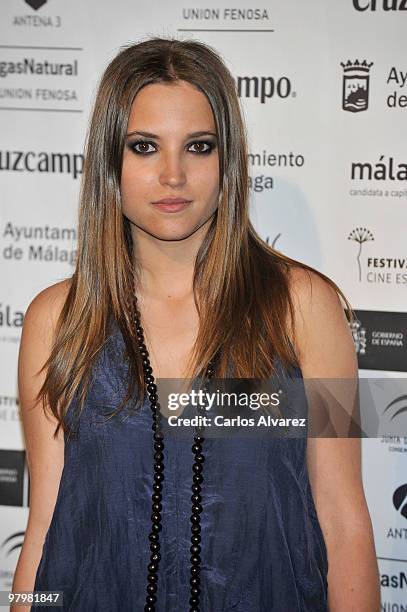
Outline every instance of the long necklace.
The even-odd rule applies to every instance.
[[[135,323],[139,349],[142,359],[144,376],[152,413],[152,427],[154,443],[154,478],[152,500],[152,527],[149,535],[150,545],[150,561],[148,565],[146,602],[143,612],[155,612],[157,598],[156,594],[157,589],[159,562],[161,560],[159,534],[162,529],[161,521],[162,499],[162,492],[164,476],[164,444],[157,390],[141,323],[141,317],[135,295],[134,301]],[[204,456],[202,452],[204,425],[195,428],[194,442],[191,448],[194,456],[192,483],[191,509],[190,584],[189,612],[200,612],[200,574],[201,532],[200,515],[202,509],[201,485],[203,481],[203,470]],[[206,379],[213,378],[215,358],[209,362],[206,371]],[[198,404],[198,412],[204,413],[204,407]],[[205,391],[205,386],[201,389]],[[203,419],[198,419],[199,423]]]

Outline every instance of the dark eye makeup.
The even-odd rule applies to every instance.
[[[147,151],[145,147],[150,145],[154,147],[156,146],[154,142],[144,139],[139,139],[135,140],[132,140],[127,143],[127,147],[136,154],[145,156],[154,153],[154,151],[148,150]],[[190,150],[190,152],[196,155],[207,155],[211,153],[216,147],[216,142],[211,140],[197,140],[189,143],[188,148],[192,146],[198,145],[200,150]],[[205,146],[205,148],[201,147]]]

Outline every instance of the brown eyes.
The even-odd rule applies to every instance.
[[[154,153],[154,149],[152,150],[147,147],[154,147],[156,146],[154,142],[145,140],[139,140],[128,143],[128,148],[138,155],[149,155]],[[195,141],[188,146],[189,151],[194,154],[205,155],[211,153],[215,146],[214,142],[208,141]],[[192,151],[191,147],[196,147],[196,149]]]

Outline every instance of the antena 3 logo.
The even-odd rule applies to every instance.
[[[37,11],[38,10],[45,4],[46,4],[47,0],[25,0],[26,4],[27,4],[33,9]]]
[[[47,0],[18,0],[20,1],[14,0],[14,4],[17,10],[27,8],[27,5],[32,10],[22,14],[15,14],[12,18],[12,25],[20,27],[29,27],[62,28],[62,19],[60,15],[53,15],[44,13],[41,9],[47,4]]]
[[[355,113],[367,110],[369,101],[369,89],[370,69],[374,62],[368,63],[364,59],[362,63],[356,60],[352,63],[349,59],[346,64],[341,62],[343,68],[342,107],[343,110]]]

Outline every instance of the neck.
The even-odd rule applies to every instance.
[[[135,261],[138,272],[138,288],[137,293],[142,296],[160,300],[179,300],[192,297],[192,285],[196,256],[204,238],[207,228],[202,227],[190,236],[181,240],[160,240],[136,226],[132,226]]]

